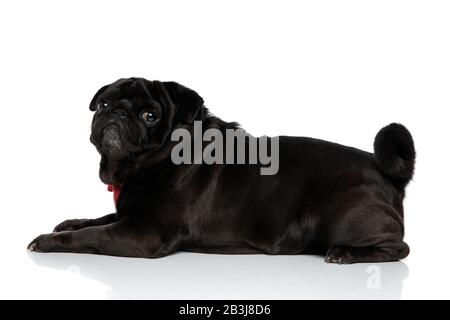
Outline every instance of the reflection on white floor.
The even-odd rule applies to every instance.
[[[150,260],[79,254],[54,253],[50,254],[29,253],[29,258],[41,268],[48,268],[74,275],[80,280],[99,282],[103,286],[96,286],[79,294],[96,298],[141,299],[317,299],[401,299],[403,282],[408,277],[408,266],[402,262],[345,265],[325,264],[322,257],[310,256],[223,255],[180,253],[165,258]],[[59,297],[56,291],[53,296]],[[99,292],[86,292],[90,290]]]

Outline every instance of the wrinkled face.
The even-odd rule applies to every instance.
[[[91,134],[91,140],[101,155],[100,172],[100,179],[107,184],[121,184],[132,174],[139,170],[139,166],[144,159],[156,156],[170,138],[170,134],[175,126],[180,123],[192,123],[203,104],[202,98],[195,92],[174,82],[149,81],[141,78],[131,78],[127,79],[121,79],[109,85],[102,87],[95,95],[90,105],[90,109],[95,112],[92,123]]]

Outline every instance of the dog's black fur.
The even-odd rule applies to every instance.
[[[310,138],[280,136],[279,141],[279,172],[274,175],[260,175],[260,165],[174,164],[169,157],[173,146],[170,136],[174,129],[182,127],[192,131],[193,120],[202,120],[203,130],[214,128],[221,130],[238,127],[236,123],[227,123],[211,115],[203,105],[203,99],[195,92],[174,82],[149,81],[140,78],[120,79],[100,89],[91,101],[90,108],[94,112],[91,140],[101,154],[100,177],[104,183],[123,186],[117,206],[117,212],[98,219],[68,220],[57,226],[53,233],[39,236],[28,246],[29,250],[41,252],[74,252],[136,257],[157,258],[179,251],[213,253],[322,254],[327,262],[342,263],[391,261],[401,259],[408,255],[409,249],[404,239],[403,207],[404,189],[413,176],[415,157],[413,140],[407,129],[399,124],[391,124],[382,129],[375,138],[374,154],[333,143]],[[152,117],[141,118],[144,111],[152,111]]]

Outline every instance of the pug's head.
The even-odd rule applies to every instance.
[[[199,113],[203,105],[203,99],[194,91],[174,82],[149,81],[141,78],[128,78],[119,80],[103,87],[96,93],[90,104],[90,110],[94,112],[91,130],[91,140],[101,155],[100,170],[100,179],[107,184],[122,184],[130,174],[139,170],[139,165],[146,159],[150,157],[158,157],[158,153],[170,140],[171,133],[177,125],[185,123],[192,123]]]

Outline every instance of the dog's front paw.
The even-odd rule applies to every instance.
[[[86,224],[87,219],[69,219],[71,220],[66,220],[59,224],[54,228],[53,232],[69,231],[73,231],[81,229],[85,227],[85,222]]]
[[[49,234],[43,234],[37,237],[32,241],[28,244],[27,249],[28,251],[33,252],[40,252],[40,246],[41,240],[45,238]]]
[[[59,243],[64,242],[64,240],[68,237],[63,237],[63,234],[53,233],[49,233],[51,234],[43,234],[39,236],[32,241],[30,243],[27,247],[27,250],[31,252],[47,252],[54,251],[55,248],[57,248]]]
[[[347,250],[347,247],[341,246],[337,246],[329,249],[326,254],[325,258],[325,262],[327,263],[348,264],[353,263],[353,259],[352,258],[350,253],[349,255],[349,250]]]

